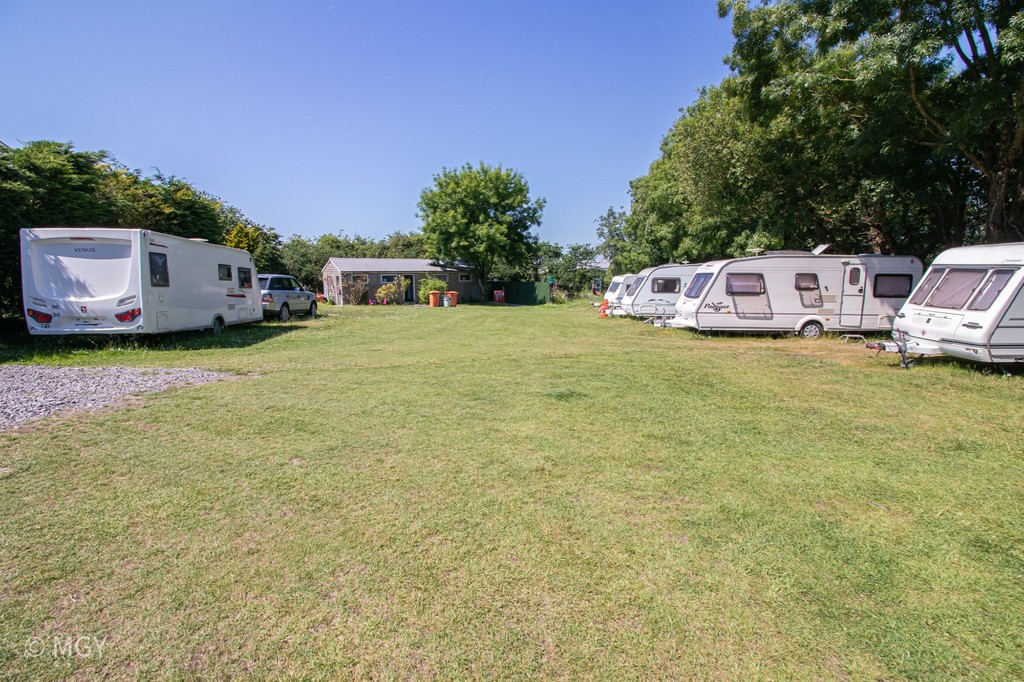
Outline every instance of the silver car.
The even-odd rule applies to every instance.
[[[295,278],[289,275],[273,274],[260,274],[258,278],[260,284],[264,317],[276,317],[282,321],[287,321],[293,314],[307,314],[311,317],[316,317],[317,305],[315,294],[306,290]]]

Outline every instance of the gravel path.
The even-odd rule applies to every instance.
[[[66,368],[43,366],[0,365],[0,430],[11,429],[23,422],[65,411],[93,410],[118,403],[133,394],[163,391],[171,387],[205,383],[227,378],[231,375],[195,368],[166,369],[110,367]]]

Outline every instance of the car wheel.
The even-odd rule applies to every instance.
[[[824,331],[823,327],[820,323],[811,321],[805,324],[800,330],[799,335],[804,338],[819,338],[823,335]]]
[[[315,301],[311,302],[308,314],[310,318],[315,318],[317,314],[317,304]]]
[[[213,335],[218,335],[223,332],[225,326],[222,318],[218,316],[214,318],[211,330]]]
[[[278,317],[280,321],[285,322],[290,319],[290,310],[288,304],[283,304],[279,312]]]

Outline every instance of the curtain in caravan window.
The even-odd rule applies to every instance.
[[[874,279],[873,294],[874,298],[903,298],[910,294],[912,286],[912,275],[906,274],[877,274]]]
[[[651,292],[654,293],[679,293],[680,287],[680,278],[653,278]]]
[[[968,307],[969,310],[988,310],[1015,272],[1013,269],[1003,269],[999,270],[995,270],[985,283],[981,288],[978,294]]]
[[[954,269],[949,272],[929,298],[926,305],[933,307],[952,309],[961,309],[977,288],[986,274],[988,270]]]
[[[726,275],[726,293],[731,296],[744,295],[755,296],[765,294],[765,283],[762,275],[758,273],[731,273]]]
[[[914,305],[922,305],[934,288],[945,272],[944,267],[931,270],[922,282],[911,298],[909,302]]]

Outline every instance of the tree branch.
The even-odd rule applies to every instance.
[[[938,136],[947,140],[951,140],[951,135],[942,123],[929,112],[920,97],[918,92],[914,67],[911,63],[907,67],[910,81],[911,98],[919,112],[925,119]],[[992,174],[987,165],[978,155],[962,144],[955,143],[956,146],[979,172],[991,182]]]
[[[980,12],[975,15],[975,19],[978,24],[978,30],[980,34],[986,50],[986,55],[990,63],[995,64],[996,53],[983,15]]]

